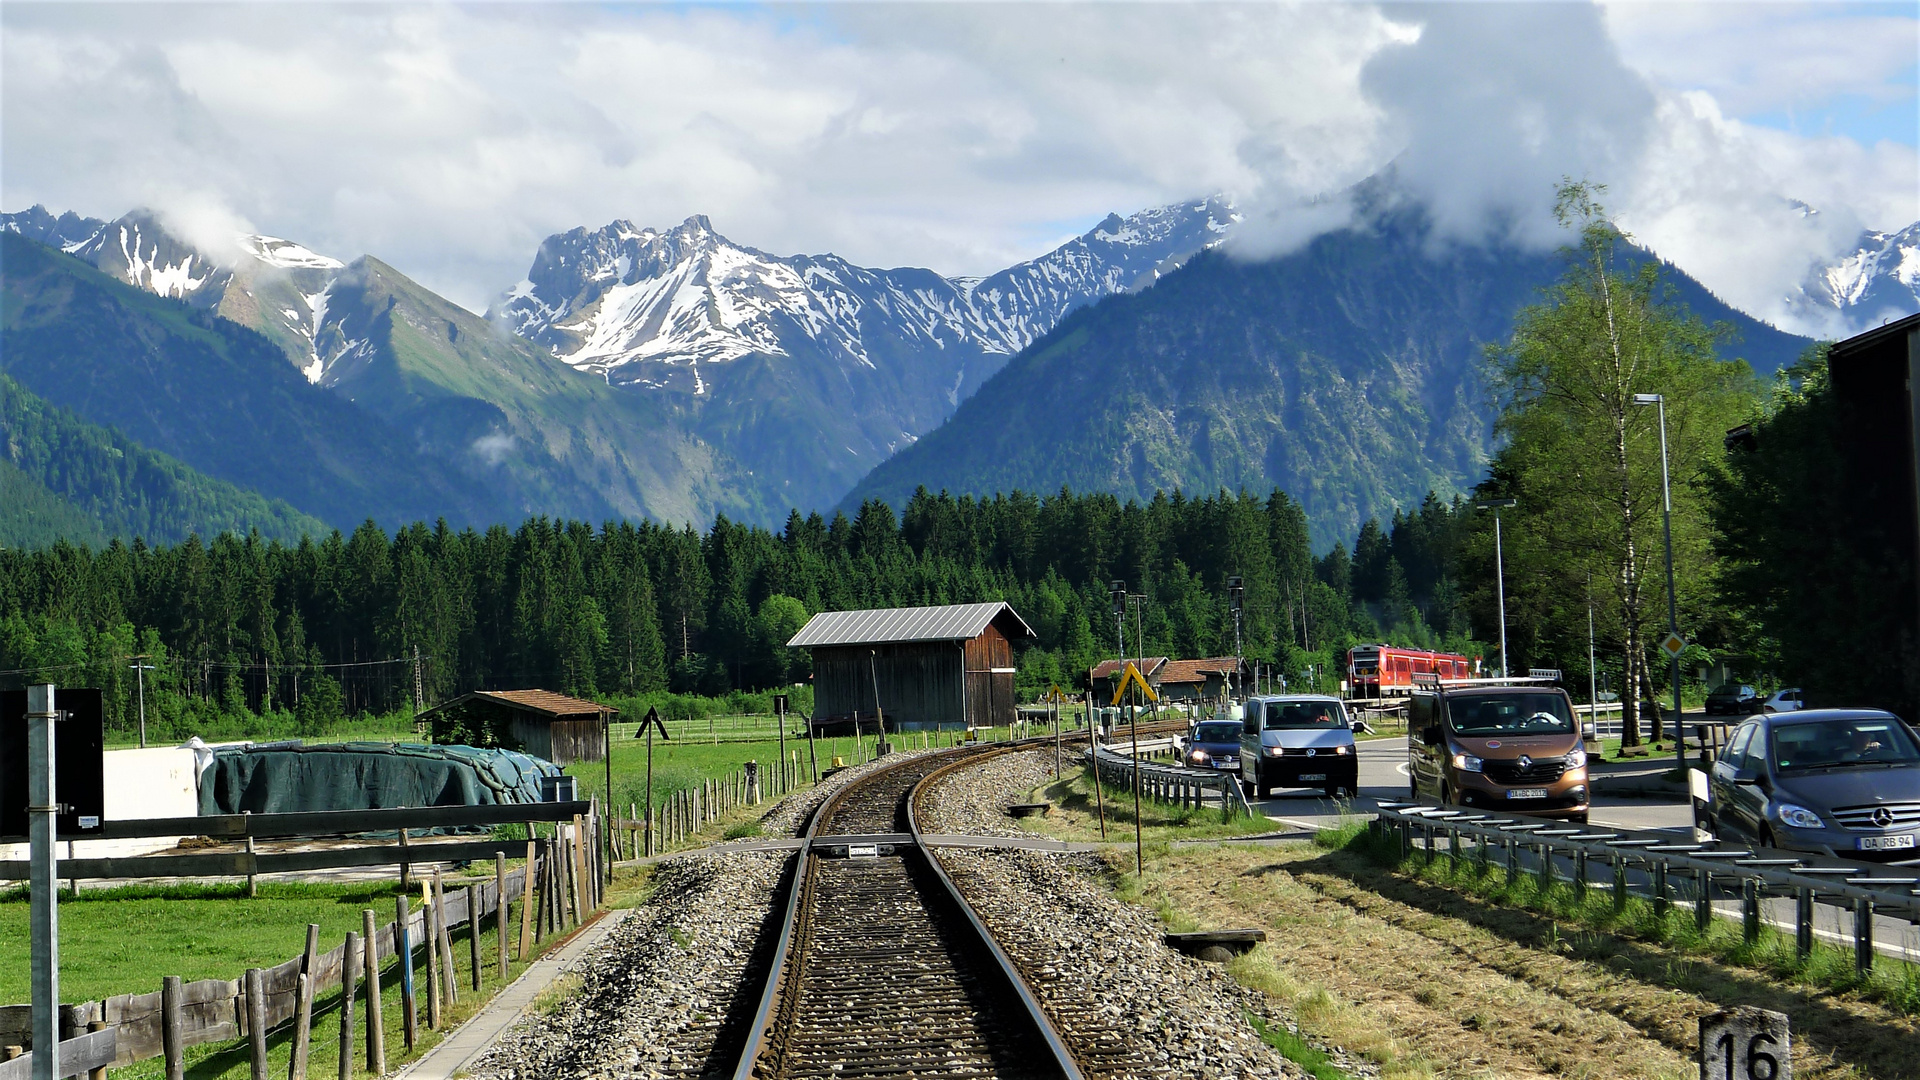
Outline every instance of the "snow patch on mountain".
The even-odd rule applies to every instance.
[[[279,238],[254,234],[241,234],[236,239],[242,251],[264,265],[284,269],[304,268],[309,269],[338,270],[345,266],[341,261],[314,252],[294,242]]]
[[[1789,328],[1818,337],[1846,337],[1920,310],[1920,221],[1896,232],[1863,232],[1854,250],[1829,264],[1815,267],[1802,285],[1786,298]]]
[[[699,214],[664,232],[619,220],[597,230],[576,229],[545,241],[526,278],[503,295],[488,314],[576,367],[639,386],[681,385],[689,375],[695,395],[707,392],[697,364],[726,364],[750,355],[791,358],[804,351],[846,372],[878,372],[897,356],[960,351],[1006,359],[1039,337],[1074,308],[1104,296],[1150,284],[1166,266],[1220,241],[1238,218],[1227,199],[1213,198],[1147,210],[1127,218],[1111,215],[1088,233],[1040,257],[984,278],[947,278],[925,268],[871,269],[831,255],[776,256],[729,241]],[[963,364],[948,401],[957,403],[966,368]]]

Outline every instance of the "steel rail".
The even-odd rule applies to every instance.
[[[789,996],[799,989],[785,984],[799,975],[793,962],[795,941],[801,936],[810,894],[814,846],[824,822],[829,821],[851,795],[894,771],[926,761],[924,756],[909,758],[845,786],[827,797],[812,812],[790,874],[780,931],[769,961],[750,1030],[730,1075],[736,1080],[752,1080],[772,1041],[776,1016]],[[905,794],[913,849],[931,869],[975,935],[994,959],[998,974],[1008,982],[1034,1026],[1034,1032],[1048,1048],[1063,1080],[1084,1080],[1084,1076],[1026,982],[927,847],[918,828],[915,806],[927,780],[958,766],[1019,749],[1052,744],[1052,735],[936,752],[952,759],[916,781]]]

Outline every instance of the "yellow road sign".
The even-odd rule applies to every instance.
[[[1057,684],[1053,684],[1047,694],[1042,697],[1042,701],[1050,703],[1065,703],[1069,701],[1068,697]]]
[[[1114,694],[1111,705],[1118,706],[1130,685],[1138,686],[1147,701],[1157,703],[1158,699],[1157,695],[1142,676],[1134,663],[1128,662]]]
[[[1677,659],[1683,653],[1687,646],[1687,641],[1676,632],[1671,632],[1658,643],[1658,648],[1671,659]]]

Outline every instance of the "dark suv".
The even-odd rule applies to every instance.
[[[1763,698],[1753,685],[1728,683],[1709,691],[1705,704],[1705,712],[1709,715],[1735,715],[1744,716],[1756,714],[1762,711]]]

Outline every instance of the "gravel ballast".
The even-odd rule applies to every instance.
[[[726,1022],[770,908],[773,892],[787,857],[782,853],[737,853],[719,856],[693,854],[666,861],[655,870],[655,891],[644,904],[576,967],[577,988],[543,1012],[539,1004],[470,1068],[471,1075],[502,1080],[632,1077],[658,1078],[702,1075]]]

